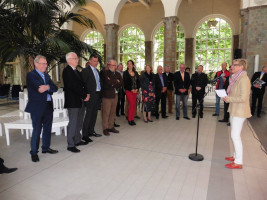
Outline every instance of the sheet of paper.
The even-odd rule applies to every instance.
[[[223,98],[227,96],[225,89],[218,89],[220,90],[215,90],[217,95],[221,98]]]

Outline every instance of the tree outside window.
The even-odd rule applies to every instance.
[[[127,61],[129,60],[133,60],[135,64],[136,68],[137,71],[141,71],[144,69],[145,63],[145,37],[143,33],[139,28],[135,27],[130,27],[126,29],[122,32],[122,33],[119,40],[119,62],[122,62],[126,67],[127,65]]]
[[[200,64],[204,66],[204,71],[208,73],[210,72],[217,71],[221,69],[221,63],[225,62],[230,63],[231,59],[232,43],[232,31],[229,24],[224,20],[219,18],[215,18],[218,22],[215,28],[209,28],[207,24],[208,20],[203,23],[198,29],[196,34],[195,57],[195,68]]]

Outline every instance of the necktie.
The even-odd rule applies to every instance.
[[[182,79],[184,82],[184,73],[181,73]]]
[[[265,73],[261,73],[260,79],[262,79],[264,74]]]
[[[97,91],[100,91],[101,90],[101,86],[100,85],[98,73],[96,69],[94,68],[93,67],[93,72],[95,76],[96,80],[97,87]]]

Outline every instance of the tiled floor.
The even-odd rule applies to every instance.
[[[53,155],[40,154],[40,163],[34,163],[30,162],[29,147],[29,142],[26,137],[15,130],[11,132],[11,146],[6,146],[5,136],[0,137],[0,152],[9,167],[16,167],[20,168],[15,173],[7,175],[0,175],[0,200],[40,200],[44,199],[59,200],[167,200],[175,199],[186,200],[205,200],[230,199],[244,200],[248,199],[255,200],[267,199],[267,156],[261,151],[259,143],[254,137],[249,123],[245,123],[242,134],[244,146],[244,170],[229,170],[224,167],[225,161],[223,156],[228,156],[233,150],[229,134],[229,129],[225,124],[217,123],[217,118],[211,116],[212,112],[206,109],[204,117],[200,124],[199,151],[205,158],[202,162],[194,162],[188,159],[188,154],[195,152],[196,126],[197,119],[186,120],[182,119],[176,121],[173,114],[167,119],[156,120],[152,123],[145,124],[142,120],[137,120],[137,126],[131,127],[127,124],[125,118],[121,117],[115,121],[121,125],[119,134],[113,134],[109,137],[93,138],[94,142],[86,146],[79,147],[82,151],[78,154],[69,153],[66,149],[66,137],[53,135],[51,147],[59,150],[59,154]],[[0,115],[16,110],[18,105],[0,106]],[[96,131],[101,133],[101,117],[97,120]]]

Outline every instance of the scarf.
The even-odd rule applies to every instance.
[[[241,70],[241,71],[236,74],[233,74],[229,79],[229,85],[227,89],[227,94],[229,95],[231,91],[233,86],[236,82],[243,74],[247,74],[246,71]]]

